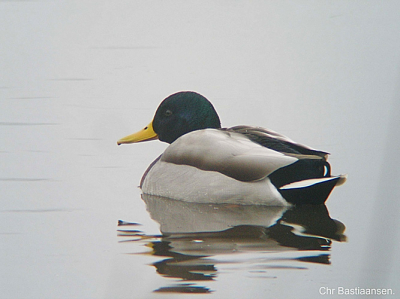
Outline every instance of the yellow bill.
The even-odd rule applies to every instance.
[[[133,134],[127,136],[117,141],[118,146],[119,145],[124,144],[134,143],[152,140],[158,139],[158,137],[156,133],[155,133],[151,122],[150,124],[140,131]]]

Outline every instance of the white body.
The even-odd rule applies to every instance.
[[[241,134],[212,129],[206,129],[192,132],[184,135],[169,146],[160,158],[145,175],[142,184],[142,191],[147,194],[166,197],[190,202],[205,203],[221,203],[281,206],[289,205],[269,180],[268,175],[277,169],[295,163],[298,159],[267,148],[253,142]],[[232,178],[237,176],[246,178],[255,177],[251,179],[241,180]]]

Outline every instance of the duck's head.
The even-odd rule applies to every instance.
[[[131,135],[125,137],[117,141],[118,145],[126,143],[133,143],[157,139],[169,143],[171,143],[181,136],[189,132],[202,129],[211,128],[221,128],[219,117],[212,104],[203,96],[197,93],[185,91],[176,93],[164,99],[157,109],[153,120],[150,124],[140,131]]]

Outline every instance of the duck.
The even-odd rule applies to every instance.
[[[343,184],[346,179],[345,175],[331,176],[331,167],[327,160],[328,153],[295,142],[285,136],[268,129],[255,126],[241,125],[222,129],[219,116],[211,102],[201,94],[191,91],[180,91],[165,98],[156,110],[153,120],[141,130],[117,141],[117,145],[157,140],[170,144],[161,155],[153,161],[144,173],[139,186],[144,194],[197,203],[281,206],[288,206],[306,204],[324,204],[334,187]]]

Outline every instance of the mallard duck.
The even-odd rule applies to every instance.
[[[219,116],[211,103],[203,96],[195,92],[184,91],[169,95],[159,106],[151,123],[139,132],[120,139],[117,144],[134,143],[157,139],[170,144],[166,149],[148,168],[143,175],[140,185],[143,193],[196,203],[221,203],[280,206],[286,206],[294,204],[323,204],[334,187],[346,181],[344,176],[331,176],[331,168],[327,160],[328,153],[299,144],[282,135],[267,129],[251,126],[237,126],[230,128],[221,128]]]

